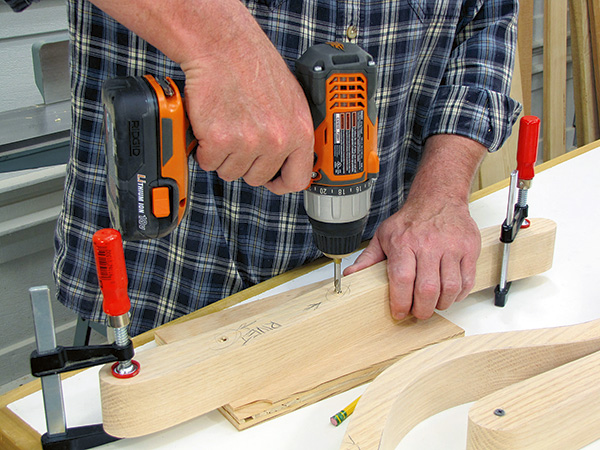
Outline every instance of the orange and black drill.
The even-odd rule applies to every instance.
[[[337,293],[341,292],[341,258],[357,249],[361,241],[371,203],[371,189],[379,171],[377,152],[377,115],[375,101],[377,78],[375,63],[370,55],[355,44],[332,42],[311,46],[296,63],[296,75],[308,99],[315,129],[315,160],[311,183],[304,193],[304,204],[312,226],[315,243],[322,252],[334,260],[334,285]],[[188,204],[188,181],[187,160],[196,145],[188,123],[179,89],[170,78],[160,79],[147,75],[143,77],[123,77],[106,80],[102,92],[105,121],[108,206],[113,226],[120,231],[125,240],[149,239],[164,236],[173,230],[185,215]]]

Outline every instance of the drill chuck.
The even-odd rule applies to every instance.
[[[370,180],[357,186],[343,188],[325,189],[319,186],[312,187],[304,192],[304,205],[312,225],[314,242],[323,253],[337,256],[346,255],[356,250],[362,241],[362,236],[367,220],[371,204],[371,188],[374,180]]]

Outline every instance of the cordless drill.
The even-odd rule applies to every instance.
[[[376,68],[372,57],[355,44],[331,42],[310,47],[296,63],[296,75],[306,94],[310,107],[315,130],[315,151],[316,157],[311,184],[304,192],[304,204],[312,226],[315,244],[323,253],[334,260],[334,288],[337,293],[341,293],[341,258],[357,249],[361,242],[371,203],[371,189],[379,171],[379,161],[377,155],[377,118],[375,101],[376,79]]]
[[[307,96],[315,128],[315,160],[311,183],[304,193],[304,204],[312,226],[315,243],[322,252],[334,260],[334,285],[337,292],[341,292],[341,258],[355,250],[360,244],[371,203],[371,189],[379,171],[379,161],[377,155],[377,122],[375,102],[376,68],[372,57],[355,44],[331,42],[310,47],[296,63],[296,75]],[[121,232],[124,240],[137,240],[161,237],[171,232],[180,222],[186,213],[188,204],[188,177],[187,158],[196,146],[185,112],[179,89],[170,78],[160,79],[147,75],[143,77],[120,77],[107,80],[102,89],[105,122],[108,207],[113,226]]]

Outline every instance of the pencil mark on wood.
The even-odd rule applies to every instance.
[[[246,326],[240,327],[240,331],[242,340],[244,345],[262,335],[269,332],[282,327],[281,324],[274,321],[270,321],[261,325],[253,326]]]
[[[323,302],[316,302],[318,303],[314,303],[307,305],[307,307],[303,310],[308,311],[313,310],[313,311],[318,309],[322,303]]]
[[[354,448],[358,450],[362,450],[361,449],[360,445],[353,440],[352,436],[348,435],[346,437],[348,441],[343,444],[348,445],[353,446],[348,448]]]

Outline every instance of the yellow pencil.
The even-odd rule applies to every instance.
[[[348,417],[352,414],[360,398],[360,396],[345,408],[330,418],[331,423],[335,426],[337,426],[340,424]]]

